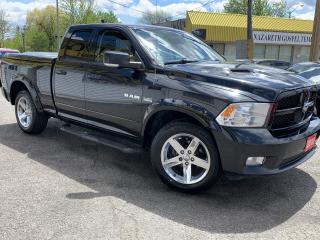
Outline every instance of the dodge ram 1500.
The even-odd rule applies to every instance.
[[[109,24],[73,25],[66,33],[59,53],[33,53],[13,54],[4,58],[1,65],[2,76],[1,83],[3,95],[15,108],[16,118],[19,126],[25,133],[34,134],[44,131],[50,117],[58,118],[64,121],[118,134],[123,138],[134,140],[150,151],[152,165],[160,177],[166,184],[182,190],[199,190],[207,187],[217,180],[222,173],[238,176],[269,175],[282,172],[297,166],[311,157],[315,151],[320,125],[320,120],[313,114],[317,90],[315,86],[307,80],[292,73],[273,68],[246,63],[229,63],[202,41],[188,33],[164,27]]]

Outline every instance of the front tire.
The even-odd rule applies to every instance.
[[[151,160],[154,168],[164,183],[179,190],[191,192],[196,191],[203,190],[209,187],[215,182],[217,181],[220,175],[220,164],[218,156],[218,152],[214,142],[210,134],[199,126],[190,123],[182,122],[172,122],[165,126],[156,134],[151,147]]]
[[[36,108],[34,103],[29,93],[25,90],[19,92],[16,98],[15,103],[15,113],[17,122],[21,130],[26,133],[31,134],[38,134],[42,132],[46,127],[47,126],[48,118],[45,113],[39,112]]]

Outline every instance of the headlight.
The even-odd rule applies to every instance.
[[[219,115],[216,119],[219,124],[223,126],[236,127],[263,127],[267,120],[271,108],[271,104],[267,103],[234,103],[227,106]]]

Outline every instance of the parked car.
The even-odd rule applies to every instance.
[[[2,92],[6,99],[14,105],[17,122],[22,131],[31,134],[41,133],[47,126],[48,118],[53,117],[68,122],[115,133],[121,136],[121,142],[134,142],[150,151],[152,165],[162,180],[170,186],[187,191],[203,189],[215,182],[223,172],[228,176],[251,176],[281,173],[297,166],[307,160],[314,154],[320,126],[320,120],[313,115],[316,86],[309,81],[281,70],[250,63],[236,64],[227,62],[207,45],[190,34],[174,29],[155,26],[145,26],[109,24],[71,26],[65,36],[58,55],[54,53],[28,53],[6,56],[2,68],[3,77]]]
[[[316,62],[302,62],[304,63],[299,63],[295,64],[291,67],[288,70],[297,74],[311,81],[316,84],[317,84],[318,90],[318,95],[316,100],[316,104],[317,114],[320,118],[320,63]]]
[[[272,67],[282,69],[287,69],[293,65],[290,62],[278,60],[266,59],[253,59],[251,62],[255,64],[257,64]],[[246,59],[242,59],[240,60],[236,60],[242,62],[246,61],[250,61]]]
[[[288,70],[298,74],[303,77],[312,81],[317,84],[320,83],[320,63],[316,62],[302,62],[304,63],[299,63],[295,64],[291,67]]]
[[[10,49],[0,48],[0,60],[6,55],[4,54],[13,53],[19,53],[19,51],[18,50]]]

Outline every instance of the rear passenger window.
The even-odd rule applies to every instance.
[[[69,57],[82,58],[86,58],[90,57],[89,44],[91,37],[92,31],[90,30],[84,30],[80,31],[74,31],[70,39],[67,44],[65,52],[65,56]]]
[[[104,31],[99,34],[97,46],[96,50],[96,54],[95,54],[97,63],[98,62],[103,62],[103,53],[106,51],[116,51],[125,52],[129,54],[130,56],[130,60],[135,61],[137,61],[137,57],[130,42],[124,35],[119,32],[115,31]]]

